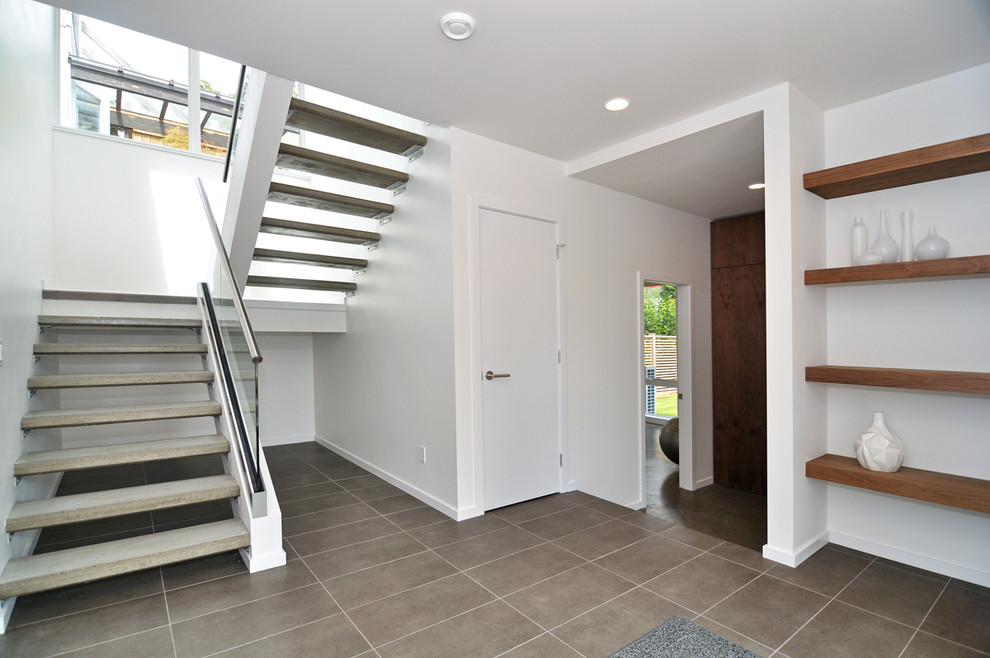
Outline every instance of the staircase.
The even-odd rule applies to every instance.
[[[218,434],[221,406],[212,399],[213,372],[204,368],[207,346],[199,342],[200,320],[43,315],[38,320],[45,341],[34,345],[38,374],[29,378],[26,386],[45,408],[28,412],[20,419],[26,446],[62,443],[63,449],[24,452],[13,466],[16,480],[60,473],[58,493],[52,498],[16,502],[6,521],[6,533],[41,532],[34,555],[10,560],[0,576],[0,600],[99,579],[248,546],[251,537],[243,523],[233,517],[230,501],[241,494],[237,481],[225,471],[225,458],[230,448],[226,438]]]
[[[353,252],[355,245],[369,249],[377,248],[382,238],[376,225],[389,221],[396,209],[395,204],[382,200],[384,190],[396,195],[403,191],[410,178],[407,172],[328,153],[283,141],[279,146],[276,162],[278,170],[316,176],[320,186],[309,186],[272,179],[269,187],[266,207],[246,284],[245,297],[253,297],[258,288],[290,289],[355,294],[357,286],[354,276],[365,272],[369,261]],[[285,124],[285,135],[304,134],[333,138],[388,154],[401,163],[401,156],[411,161],[420,155],[427,141],[424,136],[339,111],[297,98],[292,98]],[[336,189],[340,184],[360,191],[346,194],[319,188]],[[293,209],[306,209],[304,219]]]

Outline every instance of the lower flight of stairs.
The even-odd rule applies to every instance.
[[[307,209],[312,220],[302,221],[267,216],[262,219],[258,243],[251,261],[261,266],[253,266],[245,284],[253,288],[274,288],[355,294],[357,285],[346,272],[364,273],[368,260],[326,254],[327,242],[343,245],[362,245],[369,249],[376,248],[382,238],[378,232],[339,226],[341,214],[348,220],[388,222],[395,211],[395,205],[380,200],[382,190],[390,190],[394,195],[403,191],[410,178],[406,172],[338,156],[302,146],[282,142],[275,162],[278,168],[298,173],[311,174],[351,184],[360,191],[353,195],[340,194],[301,185],[272,181],[268,191],[268,201],[287,206]],[[412,160],[419,156],[428,140],[421,135],[342,112],[293,97],[286,120],[286,134],[300,131],[334,138],[386,153],[400,162],[399,156]],[[277,238],[278,248],[265,247],[274,243],[263,235],[290,236],[292,247],[282,247],[286,237]],[[274,268],[269,263],[281,264]]]
[[[27,379],[29,392],[61,398],[70,389],[129,391],[132,399],[135,388],[152,387],[164,401],[138,405],[106,404],[111,396],[96,396],[101,403],[93,407],[40,409],[27,412],[21,420],[25,450],[13,467],[15,480],[63,473],[60,492],[52,498],[17,501],[4,523],[7,534],[42,530],[41,539],[53,529],[71,537],[73,525],[233,499],[241,494],[237,481],[224,471],[222,457],[230,451],[227,439],[217,433],[221,406],[203,392],[191,394],[189,389],[212,386],[214,373],[204,367],[189,370],[189,358],[206,357],[206,347],[198,340],[199,320],[62,316],[41,316],[38,324],[46,339],[54,335],[58,340],[36,344],[35,357],[41,370],[61,370],[59,360],[83,357],[84,362],[69,369],[90,367],[98,371],[40,374]],[[197,524],[172,523],[174,529],[68,548],[53,550],[10,560],[0,575],[0,600],[30,594],[249,546],[249,532],[231,513],[228,519],[211,517]],[[101,440],[57,450],[31,450],[47,432],[59,432],[97,425],[102,433],[113,424],[123,424],[139,438],[125,442],[117,436],[111,445]],[[182,419],[197,419],[213,426],[201,434],[179,437],[155,438],[156,432],[175,432],[169,424]],[[191,459],[208,459],[217,459],[209,474],[199,474],[191,467],[181,480],[163,476],[167,468]],[[151,475],[149,483],[102,481],[101,474],[130,467]],[[96,484],[63,492],[67,480],[87,473]],[[120,357],[136,372],[121,372]],[[89,398],[72,398],[74,407]],[[173,360],[185,368],[180,370],[168,363]]]

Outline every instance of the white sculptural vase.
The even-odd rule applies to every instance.
[[[904,447],[901,441],[886,425],[884,412],[875,411],[873,415],[873,424],[855,440],[855,451],[857,460],[863,467],[873,471],[884,472],[895,472],[901,467],[904,457]]]
[[[896,261],[899,254],[898,244],[894,241],[887,228],[887,220],[885,211],[881,210],[879,230],[876,240],[870,245],[869,250],[882,257],[882,263],[892,263]]]

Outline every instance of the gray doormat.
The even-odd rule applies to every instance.
[[[703,627],[681,617],[674,617],[614,654],[609,658],[760,658],[756,654],[727,640]]]

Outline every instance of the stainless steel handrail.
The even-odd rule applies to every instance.
[[[236,131],[244,88],[244,83],[247,69],[247,65],[242,65],[240,72],[237,90],[232,111],[230,131],[228,137],[228,143],[225,156],[224,171],[222,181],[226,183],[229,175],[235,143]]]
[[[201,282],[198,287],[199,296],[205,307],[209,321],[206,325],[208,331],[207,335],[216,357],[220,372],[219,384],[225,392],[224,397],[230,405],[232,428],[240,448],[239,453],[243,460],[253,493],[264,493],[264,483],[260,470],[260,448],[256,431],[256,446],[252,449],[241,411],[241,405],[233,381],[231,367],[224,348],[220,329],[209,288],[205,282]],[[252,510],[255,504],[252,497]]]
[[[247,314],[239,287],[236,282],[225,246],[215,219],[201,179],[197,177],[196,182],[215,244],[222,269],[229,280],[233,291],[232,300],[246,339],[248,349],[254,364],[261,363],[263,359]]]

